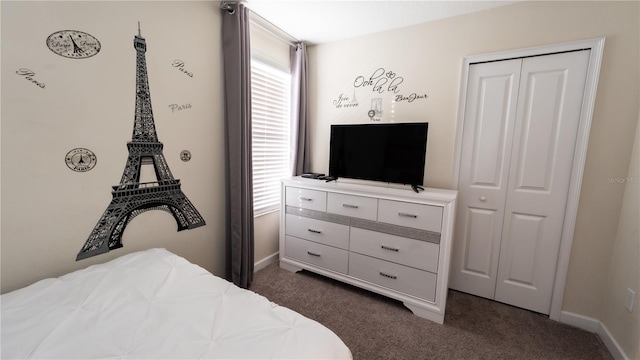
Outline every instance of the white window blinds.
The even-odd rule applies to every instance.
[[[252,117],[253,185],[254,216],[278,209],[280,203],[281,179],[290,176],[290,73],[271,66],[259,59],[253,58],[251,64]]]

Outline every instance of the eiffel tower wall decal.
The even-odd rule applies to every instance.
[[[135,113],[132,140],[126,144],[129,154],[120,183],[112,187],[112,200],[91,233],[77,256],[76,261],[108,252],[113,249],[123,247],[122,236],[126,226],[138,215],[149,210],[160,210],[168,212],[174,217],[178,226],[177,231],[188,230],[205,225],[204,219],[182,191],[180,180],[173,177],[163,154],[163,145],[158,139],[153,116],[146,64],[146,42],[138,29],[138,35],[134,36],[133,44],[136,51],[136,90]],[[157,181],[140,183],[141,165],[152,165],[155,171]]]

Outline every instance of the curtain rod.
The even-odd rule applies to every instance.
[[[254,12],[250,10],[250,22],[259,27],[266,32],[283,41],[287,43],[292,46],[296,46],[299,42],[298,40],[278,27],[268,21],[259,15]]]
[[[227,11],[231,14],[233,14],[235,13],[235,9],[234,5],[238,4],[235,2],[221,1],[219,4],[220,8]]]
[[[263,30],[270,34],[287,43],[292,46],[296,46],[300,41],[264,18],[251,9],[249,7],[250,17],[250,22],[259,27]],[[235,6],[239,3],[236,1],[220,1],[220,8],[227,11],[231,14],[235,14]]]

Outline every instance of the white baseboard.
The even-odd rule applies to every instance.
[[[262,269],[263,269],[269,265],[278,261],[279,257],[279,252],[275,252],[275,253],[268,256],[254,263],[254,273]]]
[[[606,327],[601,321],[597,333],[615,360],[616,359],[629,360],[629,358]]]
[[[561,311],[560,318],[559,322],[573,326],[593,333],[597,332],[600,325],[600,320],[593,318],[581,315],[566,311]]]
[[[614,359],[629,360],[629,358],[606,327],[600,320],[593,318],[565,311],[561,311],[560,322],[569,325],[597,334],[603,342]]]

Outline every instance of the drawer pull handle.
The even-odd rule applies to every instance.
[[[305,201],[313,201],[313,199],[311,198],[305,197],[301,197],[298,199]]]
[[[359,207],[358,205],[346,204],[341,205],[346,208],[358,209]]]
[[[391,251],[398,252],[399,250],[400,249],[390,247],[383,245],[381,245],[381,247],[382,249]]]
[[[400,212],[397,214],[402,217],[417,218],[417,215],[413,214],[406,213]]]
[[[385,272],[380,272],[379,274],[384,277],[392,279],[397,279],[397,276],[384,273]]]
[[[321,234],[321,231],[312,229],[310,228],[308,228],[308,231],[312,233],[319,234]]]
[[[307,254],[312,256],[319,257],[322,255],[309,251],[307,251]]]

